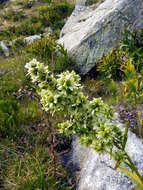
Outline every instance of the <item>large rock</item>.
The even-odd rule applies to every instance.
[[[90,7],[80,6],[78,4],[62,30],[61,34],[61,38],[59,39],[59,43],[62,43],[68,51],[75,59],[77,64],[76,66],[80,73],[85,74],[93,68],[96,64],[97,60],[101,58],[103,54],[107,54],[111,48],[115,47],[119,43],[122,38],[123,31],[126,27],[130,29],[136,28],[139,29],[143,27],[143,0],[106,0],[98,6],[94,5]]]
[[[120,172],[113,169],[115,165],[114,161],[110,159],[111,158],[107,155],[99,155],[92,149],[88,149],[83,146],[80,146],[78,142],[77,137],[73,142],[72,146],[73,146],[71,159],[73,163],[73,168],[74,166],[77,168],[81,168],[78,185],[76,189],[79,190],[132,190],[135,186],[127,176]],[[136,135],[129,131],[128,138],[126,149],[129,154],[141,173],[143,173],[143,146],[142,142]],[[119,126],[122,127],[122,125]]]

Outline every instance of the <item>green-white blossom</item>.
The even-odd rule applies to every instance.
[[[60,74],[55,77],[53,75],[43,63],[40,63],[34,59],[25,65],[28,70],[28,74],[31,77],[32,81],[37,83],[40,88],[39,92],[40,98],[41,96],[41,101],[43,108],[46,112],[48,111],[52,114],[59,112],[63,112],[65,117],[69,119],[64,122],[58,124],[59,131],[68,135],[76,135],[80,137],[81,143],[92,146],[96,151],[101,152],[112,152],[113,147],[114,145],[114,141],[122,143],[123,139],[123,135],[119,128],[114,124],[113,119],[114,116],[113,111],[108,105],[103,102],[101,98],[95,98],[90,101],[87,96],[84,95],[82,91],[82,87],[80,83],[80,77],[73,71],[71,72],[67,71]]]
[[[80,83],[80,77],[74,71],[70,72],[68,71],[64,72],[59,75],[55,76],[49,71],[48,67],[34,59],[25,65],[26,68],[31,79],[38,87],[38,92],[41,98],[41,103],[45,111],[49,112],[53,115],[57,113],[63,114],[63,122],[58,124],[59,131],[67,135],[75,135],[79,137],[80,142],[88,146],[94,147],[92,148],[99,153],[109,153],[112,158],[117,162],[115,168],[119,168],[130,176],[128,172],[134,172],[137,180],[136,183],[142,184],[143,188],[143,180],[138,171],[136,167],[126,152],[125,147],[127,140],[128,127],[127,126],[124,133],[119,129],[114,121],[114,114],[113,109],[103,102],[101,98],[95,98],[90,101],[87,95],[86,97],[82,91],[82,87]],[[128,166],[132,170],[126,172],[125,168],[119,167],[122,162]]]

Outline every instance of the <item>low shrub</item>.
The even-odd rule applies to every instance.
[[[124,100],[126,100],[126,103],[130,102],[131,103],[136,105],[138,101],[139,101],[143,100],[143,73],[137,73],[137,72],[133,63],[131,62],[133,61],[128,61],[126,65],[124,66],[123,70],[125,74],[126,78],[121,84],[122,84],[121,86],[123,94]]]
[[[5,11],[3,18],[7,20],[13,20],[15,22],[16,21],[20,21],[26,18],[25,14],[23,10],[15,11],[17,10],[10,10],[6,12]]]
[[[123,37],[123,39],[119,47],[116,48],[110,52],[107,56],[103,56],[103,57],[99,63],[98,66],[98,70],[103,79],[112,79],[118,81],[123,79],[125,75],[123,69],[127,62],[131,60],[132,58],[132,63],[134,66],[137,73],[141,73],[143,68],[142,66],[143,62],[143,30],[142,30],[138,32],[136,30],[133,32],[131,32],[127,30],[125,30]]]
[[[54,38],[46,37],[44,38],[39,41],[37,41],[31,44],[27,47],[27,52],[33,55],[34,56],[39,57],[41,59],[45,59],[45,60],[49,59],[51,60],[54,55],[53,54],[55,53],[56,47],[57,46]]]
[[[15,57],[11,57],[8,59],[1,58],[0,71],[5,74],[0,75],[0,135],[1,139],[5,139],[7,137],[11,139],[16,140],[21,130],[19,128],[24,128],[25,126],[40,120],[42,117],[42,112],[40,108],[39,110],[39,105],[35,100],[36,98],[33,91],[30,91],[30,84],[28,80],[27,80],[25,76],[25,72],[23,64],[28,60],[24,54],[19,56],[17,54]]]
[[[19,37],[21,38],[18,38],[13,41],[11,46],[10,47],[11,53],[14,54],[17,52],[22,52],[22,51],[25,46],[25,44],[23,38]]]
[[[64,21],[65,18],[70,15],[73,9],[73,6],[70,6],[72,5],[65,2],[66,3],[62,2],[59,2],[61,3],[52,3],[51,5],[45,6],[41,6],[39,9],[39,18],[42,23],[44,26],[48,26],[52,27],[52,29],[62,28],[65,22]]]
[[[8,30],[4,30],[1,34],[0,32],[0,40],[8,39],[11,40],[13,36],[13,32],[12,34],[10,30],[12,28],[10,27],[9,26]]]
[[[39,34],[43,33],[43,27],[41,23],[40,22],[36,22],[39,20],[36,21],[36,19],[34,23],[31,19],[23,22],[19,25],[15,26],[12,26],[8,27],[5,31],[4,30],[2,34],[0,34],[0,39],[5,39],[9,40],[7,39],[11,40],[15,39],[17,37],[23,36],[27,36],[32,35]]]
[[[123,78],[124,73],[121,69],[121,66],[126,63],[126,62],[128,59],[127,55],[121,50],[119,49],[121,48],[115,48],[117,49],[113,49],[107,56],[103,56],[103,58],[99,61],[97,69],[98,70],[101,77],[105,80],[109,80],[111,79],[119,81],[120,80]]]
[[[20,25],[15,27],[15,26],[11,28],[11,32],[15,34],[17,36],[23,35],[24,36],[32,35],[41,33],[43,32],[41,23],[40,22],[34,23],[31,22],[31,20],[27,21],[26,21],[21,24]]]
[[[39,41],[37,41],[27,47],[27,51],[33,58],[35,57],[40,60],[43,61],[47,62],[47,63],[53,72],[60,73],[61,71],[68,70],[72,70],[74,67],[74,62],[69,56],[67,52],[62,45],[57,44],[54,37],[46,37]]]
[[[143,29],[137,32],[135,29],[133,32],[128,31],[130,30],[125,30],[123,39],[122,43],[122,47],[123,51],[124,51],[133,59],[135,67],[138,73],[139,72],[141,71],[143,67],[142,68],[143,60]]]

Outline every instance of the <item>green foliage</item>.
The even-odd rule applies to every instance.
[[[114,49],[108,54],[102,58],[98,65],[98,69],[99,73],[102,77],[102,79],[107,80],[107,79],[111,80],[112,79],[116,81],[119,81],[125,78],[126,76],[124,73],[123,69],[125,65],[132,60],[132,64],[133,64],[137,73],[141,73],[142,72],[143,54],[143,30],[142,30],[139,32],[133,31],[135,32],[130,32],[127,30],[125,30],[122,42],[121,42],[120,46],[115,49]]]
[[[0,47],[0,53],[4,51],[3,50],[1,46]]]
[[[65,1],[51,2],[46,2],[48,1],[44,2],[49,4],[43,5],[37,10],[36,6],[33,10],[32,11],[32,13],[34,9],[36,10],[36,15],[35,13],[33,17],[31,13],[29,17],[27,14],[27,18],[24,22],[23,19],[26,18],[26,11],[24,13],[23,8],[29,8],[35,4],[35,1],[31,1],[26,0],[17,2],[18,5],[23,7],[22,9],[18,10],[12,10],[10,9],[4,13],[4,19],[6,19],[14,21],[22,21],[21,23],[10,26],[8,25],[5,29],[0,35],[0,40],[7,39],[5,40],[9,40],[22,36],[27,36],[36,34],[40,34],[44,33],[44,28],[48,26],[50,26],[53,30],[56,35],[59,36],[59,31],[63,26],[65,22],[65,20],[71,13],[73,9],[74,8],[72,4]]]
[[[87,93],[90,98],[97,97],[101,97],[101,95],[103,99],[104,95],[106,95],[106,90],[108,90],[107,86],[106,86],[104,81],[97,79],[95,79],[88,77],[87,76],[83,82],[83,85],[86,93]]]
[[[18,105],[16,101],[12,100],[0,100],[0,136],[3,137],[8,136],[9,138],[13,138],[16,132],[18,123],[18,116],[17,118],[18,112]]]
[[[65,22],[64,21],[65,18],[72,12],[73,8],[74,7],[70,6],[72,5],[65,2],[60,2],[56,3],[53,3],[47,6],[41,6],[39,9],[39,18],[42,23],[45,26],[49,26],[53,28],[51,29],[57,29],[62,28]]]
[[[7,177],[11,178],[8,180],[12,183],[8,183],[7,186],[10,188],[12,188],[12,184],[15,183],[16,183],[16,188],[19,189],[29,189],[29,190],[37,188],[42,189],[40,188],[46,189],[47,185],[46,179],[44,177],[46,169],[46,165],[45,165],[43,160],[41,159],[40,161],[38,157],[43,157],[43,155],[39,154],[37,154],[36,157],[32,157],[28,155],[25,155],[25,158],[15,158],[13,163],[12,166],[9,166],[8,170],[12,172],[11,173],[10,176],[8,173]]]
[[[108,85],[107,85],[109,89],[109,90],[114,98],[116,98],[117,93],[118,93],[117,89],[117,85],[115,81],[113,80],[112,79]]]
[[[65,70],[70,70],[74,67],[74,63],[72,59],[69,56],[67,52],[62,45],[56,43],[56,42],[55,38],[47,36],[48,37],[46,37],[39,41],[37,41],[27,47],[27,51],[32,57],[36,57],[42,61],[48,62],[47,63],[52,71],[58,73]]]
[[[0,99],[5,99],[11,97],[13,92],[17,92],[19,89],[24,87],[28,82],[26,78],[25,77],[24,69],[23,65],[28,59],[26,57],[22,56],[18,56],[14,58],[12,58],[10,59],[5,61],[1,61],[2,64],[5,64],[3,65],[1,65],[1,70],[4,70],[5,72],[5,74],[1,77],[0,82],[1,86],[0,95]]]
[[[12,39],[10,40],[17,38],[15,37],[26,36],[32,35],[39,34],[43,33],[43,28],[41,23],[39,22],[33,22],[30,18],[30,20],[25,21],[20,24],[15,26],[11,26],[9,27],[5,30],[3,32],[0,36],[0,39],[5,39],[7,40],[10,39],[8,40]]]
[[[9,58],[8,60],[2,61],[1,59],[1,67],[0,69],[1,71],[5,70],[5,73],[2,77],[1,75],[0,82],[1,87],[0,94],[0,100],[6,102],[8,101],[17,103],[19,105],[18,108],[17,118],[19,122],[19,125],[27,124],[36,120],[41,117],[41,111],[39,108],[38,110],[39,106],[34,100],[31,100],[29,104],[27,97],[25,97],[21,100],[17,99],[13,99],[13,94],[20,92],[20,89],[24,89],[27,84],[28,88],[29,88],[30,85],[29,81],[26,79],[24,69],[24,65],[23,65],[28,59],[25,58],[25,56],[21,56],[14,58]],[[3,117],[0,117],[0,124],[2,119],[3,121]]]
[[[5,188],[9,189],[22,190],[39,190],[37,189],[50,190],[59,189],[66,190],[71,189],[68,184],[66,180],[67,179],[64,179],[64,175],[68,175],[67,174],[59,164],[57,165],[57,169],[63,176],[54,176],[54,171],[51,164],[51,160],[44,147],[42,146],[37,146],[33,152],[32,153],[28,152],[24,153],[24,154],[18,150],[14,147],[4,148],[6,147],[4,147],[0,149],[1,153],[1,157],[6,159],[1,162],[1,163],[4,168],[5,166],[5,171],[3,171],[2,175],[5,186]],[[6,153],[8,156],[7,158],[5,155]]]
[[[27,52],[38,58],[46,60],[48,59],[52,60],[52,58],[54,58],[57,45],[55,39],[53,38],[51,38],[47,36],[47,37],[44,38],[39,41],[34,42],[34,43],[29,45],[27,48]]]
[[[133,61],[128,61],[128,63],[124,66],[123,70],[125,74],[126,78],[126,80],[122,82],[122,86],[121,87],[123,91],[123,95],[125,99],[126,97],[126,102],[130,102],[129,101],[135,104],[137,103],[137,101],[143,98],[143,73],[137,73],[134,65],[132,62]]]
[[[125,30],[123,39],[119,47],[118,47],[110,52],[106,57],[104,56],[99,63],[97,68],[101,77],[108,89],[109,93],[110,94],[114,95],[114,100],[117,100],[125,103],[126,104],[130,103],[134,105],[137,103],[142,102],[143,98],[143,92],[142,94],[143,86],[143,69],[142,65],[143,61],[143,52],[142,54],[143,46],[143,32],[142,30],[137,32],[136,31],[132,32]]]
[[[22,52],[22,50],[23,50],[25,46],[24,39],[20,37],[12,41],[12,43],[9,49],[10,49],[11,53],[14,54],[18,52]]]
[[[137,32],[135,29],[133,32],[128,31],[130,30],[125,30],[123,39],[122,44],[122,49],[133,59],[135,66],[137,72],[140,72],[142,70],[143,58],[143,30]]]
[[[13,20],[14,22],[19,21],[20,21],[26,18],[25,14],[23,10],[18,11],[14,10],[10,10],[6,12],[5,12],[3,16],[5,18],[3,19],[9,20]]]
[[[16,26],[11,27],[10,29],[10,33],[12,33],[16,35],[17,36],[23,35],[24,36],[32,35],[42,33],[43,31],[42,26],[40,22],[34,23],[31,22],[31,20],[27,20],[29,21],[26,21],[19,25],[15,27]]]
[[[103,103],[101,99],[95,99],[91,101],[88,100],[88,97],[84,96],[81,90],[82,88],[79,82],[80,80],[79,76],[73,72],[69,73],[68,71],[63,73],[59,75],[57,79],[49,72],[48,67],[44,67],[42,63],[37,62],[36,60],[33,60],[27,64],[26,67],[28,70],[28,74],[30,74],[33,82],[39,82],[39,88],[41,88],[40,94],[43,107],[45,111],[50,111],[51,114],[54,114],[56,112],[64,112],[65,116],[69,115],[69,120],[60,124],[60,130],[64,132],[69,135],[70,134],[76,134],[80,137],[83,142],[87,144],[91,144],[95,146],[95,150],[100,152],[105,151],[109,151],[112,147],[112,137],[107,135],[106,133],[118,130],[116,127],[109,122],[112,117],[112,110],[108,106]],[[102,133],[101,140],[98,133],[101,133],[101,131],[105,131]],[[120,131],[117,138],[122,138]],[[103,136],[108,139],[102,140]],[[103,129],[107,127],[108,131]],[[98,126],[102,123],[101,127]],[[110,124],[106,125],[106,122]],[[49,83],[44,83],[47,81]],[[97,125],[97,130],[96,128]]]
[[[44,64],[37,62],[35,59],[25,65],[31,78],[33,83],[38,83],[38,92],[41,98],[41,102],[44,110],[51,113],[53,115],[56,113],[63,113],[63,122],[58,124],[58,127],[61,133],[68,135],[77,135],[82,143],[88,146],[92,146],[96,152],[101,153],[108,153],[116,162],[115,169],[119,168],[121,163],[123,163],[131,169],[136,174],[138,178],[141,182],[141,186],[143,187],[143,180],[136,167],[128,155],[125,150],[127,140],[127,136],[128,128],[126,128],[124,133],[120,130],[114,121],[114,117],[113,110],[99,98],[94,98],[93,100],[89,100],[87,96],[84,95],[82,91],[82,87],[80,83],[80,78],[73,70],[71,73],[67,71],[62,73],[56,77],[49,71],[48,66],[44,66]],[[137,179],[136,181],[137,185],[138,183]]]
[[[133,189],[138,190],[142,190],[143,187],[142,182],[138,176],[137,177],[136,173],[133,172],[128,170],[125,168],[120,167],[119,170],[124,173],[132,179],[132,181],[136,183],[138,185]]]
[[[122,70],[121,71],[121,66],[125,64],[127,60],[127,57],[125,53],[118,48],[117,49],[113,49],[107,56],[103,56],[103,57],[99,63],[98,62],[98,66],[97,71],[98,69],[100,76],[101,74],[102,79],[106,80],[110,80],[112,79],[117,81],[122,79],[124,74]]]
[[[9,101],[12,102],[12,101],[18,104],[18,109],[17,118],[19,122],[17,123],[20,125],[26,125],[39,119],[42,118],[42,112],[40,108],[38,103],[36,103],[35,99],[30,99],[30,103],[29,100],[29,95],[27,94],[31,92],[27,90],[25,90],[26,85],[29,90],[31,84],[29,82],[25,77],[24,64],[29,59],[24,56],[26,55],[17,56],[14,58],[9,58],[8,60],[2,61],[1,60],[1,65],[0,69],[1,71],[5,70],[5,74],[0,78],[0,83],[1,87],[0,94],[0,100],[5,102]],[[0,124],[2,119],[3,121],[3,117],[0,117]],[[24,91],[24,97],[23,95],[22,97],[23,93]],[[15,97],[16,93],[18,95]]]

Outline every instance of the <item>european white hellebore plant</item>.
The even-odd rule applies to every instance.
[[[26,69],[28,70],[28,74],[31,78],[32,82],[38,84],[38,92],[40,96],[43,108],[46,112],[50,112],[52,116],[56,113],[64,113],[64,122],[58,124],[59,131],[67,135],[75,135],[79,137],[81,143],[93,147],[96,152],[101,153],[108,153],[116,162],[115,168],[118,168],[124,172],[130,177],[137,183],[138,187],[143,187],[143,180],[136,167],[125,150],[127,139],[128,128],[127,126],[124,133],[118,128],[114,121],[114,114],[113,109],[103,102],[101,98],[95,98],[90,101],[88,97],[83,94],[82,89],[83,88],[80,83],[80,77],[73,71],[71,72],[67,71],[60,74],[61,75],[54,76],[54,74],[49,71],[48,67],[34,59],[25,65]],[[123,163],[131,169],[129,171],[124,167],[120,165]]]

